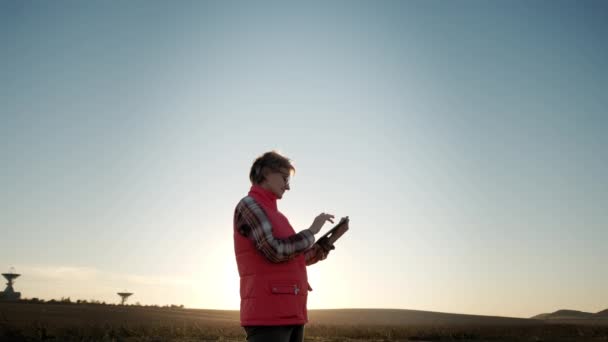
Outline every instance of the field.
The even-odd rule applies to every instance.
[[[237,311],[228,311],[90,304],[60,304],[0,303],[0,341],[172,341],[176,342],[197,341],[245,341],[245,337],[239,324]],[[448,314],[409,310],[349,309],[345,310],[310,310],[310,322],[306,327],[306,341],[328,342],[333,341],[529,341],[608,341],[608,324],[583,324],[549,323],[539,320]]]

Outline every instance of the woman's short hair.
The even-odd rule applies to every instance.
[[[271,151],[265,153],[257,158],[254,162],[251,168],[249,176],[250,180],[253,184],[261,184],[264,180],[269,171],[274,172],[278,172],[282,169],[288,169],[290,174],[295,174],[295,168],[289,159],[283,156],[275,151]]]

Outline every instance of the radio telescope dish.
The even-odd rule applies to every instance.
[[[126,292],[120,292],[116,293],[121,297],[121,305],[124,305],[129,297],[134,294],[129,292],[124,291]]]

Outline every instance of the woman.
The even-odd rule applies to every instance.
[[[264,154],[255,160],[250,171],[251,188],[247,196],[240,200],[235,209],[234,218],[234,244],[236,259],[240,277],[240,295],[241,299],[240,318],[249,342],[303,342],[304,324],[308,322],[306,305],[308,292],[313,290],[308,283],[306,267],[326,258],[333,246],[326,240],[320,240],[315,244],[315,236],[326,222],[333,222],[334,215],[322,213],[315,218],[310,228],[303,230],[296,234],[288,220],[277,208],[277,200],[282,198],[286,190],[290,190],[289,178],[296,171],[289,159],[273,151]]]

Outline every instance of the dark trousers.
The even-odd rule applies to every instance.
[[[304,325],[291,325],[289,326],[250,326],[244,327],[247,335],[247,342],[304,342]]]

